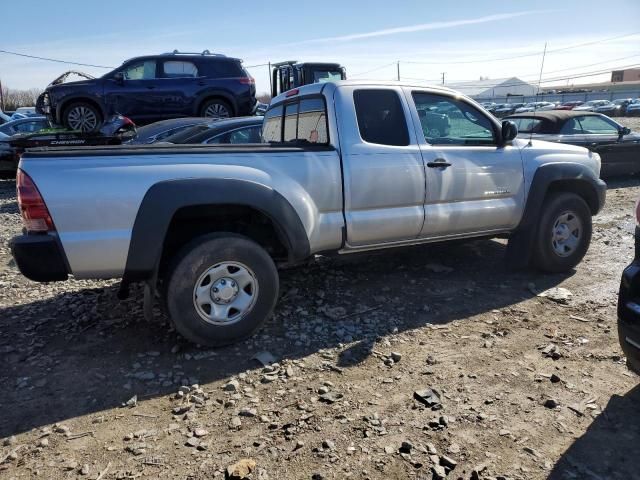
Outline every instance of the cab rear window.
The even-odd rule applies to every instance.
[[[262,137],[265,142],[301,142],[313,144],[324,145],[329,143],[326,107],[324,100],[318,97],[314,98],[307,98],[303,97],[271,108],[266,112],[263,127]]]

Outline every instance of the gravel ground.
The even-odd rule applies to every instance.
[[[7,240],[21,230],[12,181],[0,181],[0,386],[0,479],[211,479],[234,478],[271,479],[432,479],[447,474],[449,479],[640,479],[640,389],[637,378],[627,370],[617,340],[615,309],[620,272],[633,256],[633,205],[640,192],[639,179],[611,181],[606,209],[595,219],[593,241],[587,257],[572,275],[543,275],[532,272],[509,273],[503,266],[504,241],[480,240],[462,244],[416,247],[355,257],[320,259],[299,268],[282,271],[282,296],[274,317],[256,336],[236,346],[214,350],[199,349],[179,339],[158,311],[153,322],[143,321],[141,291],[135,290],[130,300],[116,301],[116,281],[73,281],[49,284],[34,284],[21,277],[11,262]],[[259,352],[270,352],[266,368],[253,358]],[[550,296],[537,295],[552,288]]]

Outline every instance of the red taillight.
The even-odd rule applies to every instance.
[[[17,186],[17,200],[27,232],[39,233],[51,231],[55,230],[52,219],[41,195],[36,186],[30,177],[18,168],[16,180]]]
[[[247,77],[241,77],[239,78],[239,82],[242,84],[249,85],[253,85],[255,84],[255,80],[253,77],[249,76]]]

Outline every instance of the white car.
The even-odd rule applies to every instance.
[[[538,111],[545,111],[552,110],[556,108],[556,104],[551,102],[533,102],[527,104],[522,107],[518,108],[514,113],[520,113]]]
[[[598,107],[602,106],[607,105],[610,103],[608,100],[590,100],[592,101],[588,101],[581,105],[572,109],[575,111],[594,111],[595,108]]]

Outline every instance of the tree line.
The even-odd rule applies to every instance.
[[[24,90],[13,89],[8,87],[2,86],[2,94],[0,98],[2,102],[0,106],[3,111],[14,111],[20,107],[28,107],[35,106],[38,96],[43,92],[39,89],[35,88]]]

